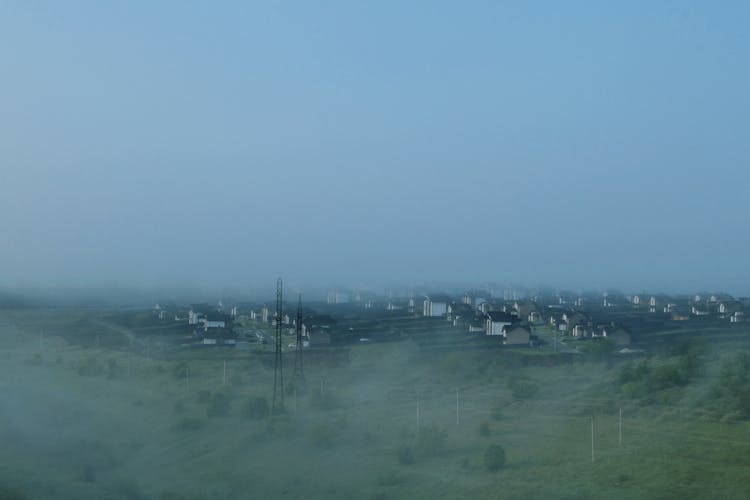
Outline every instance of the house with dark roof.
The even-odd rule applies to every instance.
[[[742,303],[738,301],[734,300],[726,300],[718,303],[718,312],[721,318],[725,318],[729,317],[735,313],[739,311],[745,311]]]
[[[487,313],[486,317],[485,330],[485,335],[503,335],[503,327],[508,326],[514,323],[515,318],[509,314],[501,311],[492,311]]]
[[[514,325],[507,325],[502,328],[503,345],[529,345],[531,341],[531,333],[529,329],[518,324]]]

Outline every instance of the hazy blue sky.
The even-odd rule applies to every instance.
[[[749,294],[750,136],[750,2],[266,2],[1,2],[0,9],[0,285],[201,283],[210,286],[269,283],[279,274],[297,284],[459,281],[543,283],[570,288],[590,286],[675,290],[720,289]]]

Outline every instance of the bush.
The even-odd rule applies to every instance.
[[[173,374],[175,378],[184,378],[188,375],[189,371],[189,364],[185,361],[180,361],[173,369]]]
[[[491,411],[492,418],[496,420],[500,420],[504,418],[504,407],[503,403],[499,402],[494,405],[494,406]]]
[[[388,487],[395,486],[403,482],[402,476],[401,478],[396,471],[389,471],[391,472],[382,475],[377,478],[377,485],[383,487]]]
[[[491,445],[485,451],[483,460],[485,469],[491,472],[495,472],[504,466],[506,461],[506,454],[504,448],[499,445]]]
[[[107,361],[107,378],[112,379],[116,378],[118,369],[117,361],[113,358],[109,358]]]
[[[479,435],[482,436],[489,436],[491,433],[491,431],[489,423],[485,421],[482,421],[479,427]]]
[[[254,420],[266,418],[269,413],[269,406],[266,398],[261,396],[257,396],[246,401],[243,407],[243,415],[248,418]]]
[[[415,458],[414,453],[412,447],[405,443],[404,443],[399,446],[397,453],[398,462],[403,465],[409,465],[415,463]]]
[[[418,455],[426,457],[431,457],[439,455],[444,451],[446,438],[446,432],[434,426],[427,426],[419,429],[417,436],[415,448]]]
[[[4,487],[0,485],[0,500],[27,500],[29,497],[21,492]]]
[[[720,401],[722,405],[729,413],[741,418],[750,418],[750,353],[746,352],[741,352],[734,357],[725,361],[722,365],[718,381],[712,388],[711,394],[713,398]]]
[[[588,358],[593,361],[602,361],[607,359],[611,356],[615,349],[615,343],[610,339],[592,339],[592,340],[583,345],[583,351]]]
[[[178,430],[193,431],[198,430],[202,427],[204,422],[200,419],[193,417],[183,417],[175,424],[174,428]]]
[[[539,385],[535,380],[527,376],[513,376],[508,381],[508,386],[512,391],[514,399],[521,400],[531,399],[536,396],[539,390]]]
[[[211,398],[211,392],[208,390],[203,389],[205,390],[200,390],[196,395],[196,399],[197,403],[201,404],[205,404],[210,402]]]
[[[318,424],[311,428],[307,436],[310,443],[317,447],[328,448],[332,447],[335,438],[337,434],[335,429],[331,426],[326,424]]]
[[[205,496],[201,495],[193,495],[183,494],[171,491],[162,491],[159,498],[161,500],[205,500]]]
[[[226,416],[229,412],[230,402],[230,398],[228,394],[221,392],[212,393],[206,412],[207,417],[221,417]]]
[[[94,357],[87,357],[86,359],[80,360],[78,364],[77,371],[78,375],[83,376],[96,376],[100,375],[104,372],[104,368],[102,364]]]
[[[229,384],[233,386],[240,386],[244,383],[243,382],[242,374],[236,371],[234,371],[230,374],[229,379]]]
[[[331,391],[321,391],[321,388],[316,388],[311,391],[310,398],[310,404],[313,408],[323,410],[330,410],[336,408],[338,405],[338,401]]]

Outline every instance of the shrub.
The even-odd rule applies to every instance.
[[[336,431],[332,426],[325,424],[318,424],[311,428],[307,435],[309,442],[316,447],[329,448],[331,447],[336,436]]]
[[[631,362],[625,363],[621,368],[616,378],[617,383],[623,395],[630,398],[641,398],[647,403],[654,400],[655,396],[654,392],[681,386],[688,384],[693,377],[701,373],[703,364],[703,360],[699,357],[700,349],[696,346],[685,355],[675,360],[661,362],[653,365],[649,359],[645,359],[637,363]],[[688,348],[682,347],[675,352],[680,352]]]
[[[415,448],[418,455],[428,457],[436,456],[440,454],[444,451],[446,438],[446,432],[434,426],[427,426],[419,429],[417,436]]]
[[[746,352],[741,352],[731,359],[725,361],[722,365],[718,382],[712,387],[711,396],[715,399],[719,400],[730,413],[741,418],[750,418],[750,353]]]
[[[83,468],[81,475],[81,480],[85,482],[95,482],[95,470],[94,466],[90,464],[86,464]]]
[[[1,486],[0,487],[0,500],[27,500],[29,497],[22,493],[18,491],[14,490]]]
[[[243,407],[243,411],[242,412],[245,417],[256,420],[266,418],[269,413],[269,406],[266,398],[261,396],[257,396],[246,401]]]
[[[489,423],[485,421],[482,421],[479,427],[479,432],[480,436],[489,436],[491,433],[491,431]]]
[[[493,472],[497,471],[505,465],[506,459],[506,454],[504,448],[499,445],[491,445],[485,451],[483,460],[486,470]]]
[[[313,408],[323,410],[330,410],[336,408],[338,405],[338,401],[331,391],[323,391],[319,388],[316,388],[311,391],[310,398],[310,404]]]
[[[221,392],[212,393],[206,412],[207,417],[221,417],[226,416],[229,412],[230,402],[230,398],[228,394]]]
[[[204,422],[200,419],[193,417],[183,417],[174,426],[177,430],[192,431],[198,430],[202,427]]]
[[[205,500],[205,496],[201,495],[193,495],[183,494],[171,491],[162,491],[159,498],[161,500]]]
[[[229,379],[229,384],[233,386],[241,386],[243,382],[242,374],[236,371],[234,371],[230,374]]]
[[[138,485],[134,481],[120,478],[115,480],[104,488],[107,492],[106,498],[115,498],[123,500],[145,500],[149,497],[142,493]]]
[[[583,346],[583,350],[588,359],[595,361],[602,361],[610,357],[615,349],[615,343],[610,339],[593,339],[592,341],[588,342]]]
[[[197,403],[201,404],[205,404],[210,402],[211,398],[211,392],[208,390],[203,389],[205,390],[200,390],[196,395],[196,399]]]
[[[494,405],[494,406],[491,411],[492,418],[496,420],[500,420],[504,418],[504,407],[503,403],[499,402]]]
[[[536,396],[539,390],[539,385],[535,380],[527,376],[513,376],[508,381],[508,386],[512,391],[514,399],[521,400],[531,399]]]
[[[117,373],[118,369],[117,361],[113,358],[109,358],[107,361],[107,378],[112,379],[116,378]]]
[[[402,476],[401,478],[396,471],[389,471],[391,472],[382,475],[377,478],[377,485],[383,487],[388,487],[395,486],[403,482]]]
[[[78,375],[83,376],[97,376],[102,374],[104,370],[103,365],[94,357],[87,357],[86,359],[80,360],[78,364],[77,371]]]
[[[189,371],[189,364],[185,361],[180,361],[173,369],[173,375],[177,378],[185,378]]]
[[[412,447],[405,443],[404,443],[399,446],[397,453],[398,462],[403,465],[409,465],[415,463],[415,458],[414,453]]]

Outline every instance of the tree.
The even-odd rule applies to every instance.
[[[504,466],[506,459],[506,454],[504,448],[501,446],[496,444],[488,447],[484,454],[484,465],[487,470],[491,472],[495,472]]]

